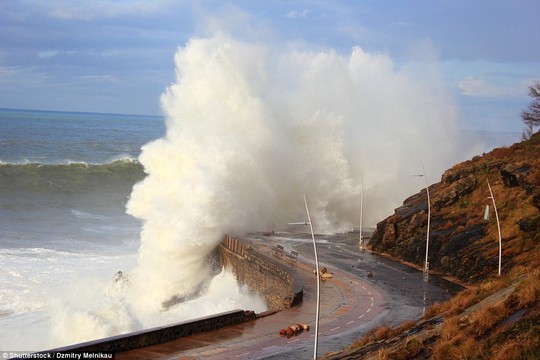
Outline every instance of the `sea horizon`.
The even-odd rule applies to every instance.
[[[88,114],[111,115],[123,115],[128,116],[147,117],[164,118],[164,116],[160,114],[143,114],[131,113],[111,112],[89,111],[62,110],[40,109],[26,109],[6,107],[0,107],[0,111],[7,110],[7,111],[28,112],[34,112],[55,113],[59,113],[82,114]]]

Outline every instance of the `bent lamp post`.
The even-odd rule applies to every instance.
[[[309,225],[311,233],[314,251],[317,280],[316,308],[315,328],[314,351],[313,355],[313,359],[317,359],[318,336],[319,330],[319,322],[320,300],[320,284],[319,267],[317,251],[316,243],[315,239],[311,220],[306,197],[304,194],[304,200],[308,221],[306,222],[300,222],[288,223],[291,225]]]
[[[419,177],[424,177],[426,185],[427,200],[428,210],[427,237],[426,235],[426,247],[424,267],[424,282],[428,282],[429,278],[429,264],[428,260],[429,248],[430,223],[430,199],[429,188],[428,183],[423,164],[421,164],[422,168],[422,174],[417,175],[413,175]]]
[[[502,246],[501,231],[499,219],[496,205],[493,193],[488,179],[486,177],[487,184],[489,189],[490,195],[488,198],[492,200],[493,205],[497,223],[498,230],[499,246],[499,255],[498,272],[498,276],[501,276],[502,251]],[[484,217],[487,221],[489,217],[489,210],[487,207],[486,210]]]

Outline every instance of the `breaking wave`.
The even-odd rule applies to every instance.
[[[30,163],[23,164],[5,163],[0,163],[0,193],[5,192],[57,193],[64,193],[68,194],[110,190],[111,191],[122,190],[129,193],[134,184],[145,177],[143,167],[137,160],[127,159],[122,159],[103,164],[89,164],[82,162],[63,164],[52,164]]]

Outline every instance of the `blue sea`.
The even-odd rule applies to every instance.
[[[34,350],[55,345],[42,335],[50,331],[51,324],[66,314],[51,314],[49,307],[54,297],[60,298],[84,277],[95,278],[97,273],[109,278],[119,270],[134,265],[139,244],[140,222],[125,213],[125,206],[134,184],[146,177],[143,168],[137,159],[144,144],[163,136],[165,131],[164,119],[159,116],[150,116],[0,109],[0,269],[0,350]]]

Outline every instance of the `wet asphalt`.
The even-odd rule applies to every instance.
[[[464,290],[461,286],[433,275],[429,276],[428,283],[424,282],[423,272],[398,262],[393,261],[367,250],[360,251],[358,233],[351,232],[343,234],[329,235],[317,235],[316,238],[319,267],[327,267],[329,272],[336,268],[361,278],[376,286],[381,292],[385,300],[385,309],[379,317],[365,326],[346,333],[342,333],[334,337],[326,337],[319,342],[318,349],[319,357],[328,352],[344,348],[360,338],[372,329],[382,325],[391,326],[397,326],[411,320],[415,320],[421,318],[428,307],[434,303],[447,300],[459,291]],[[269,237],[257,237],[261,241],[279,243],[288,251],[294,250],[298,252],[301,259],[308,262],[314,261],[314,252],[312,239],[310,234],[301,234],[279,233]],[[307,345],[264,357],[264,359],[313,359],[313,345]]]

